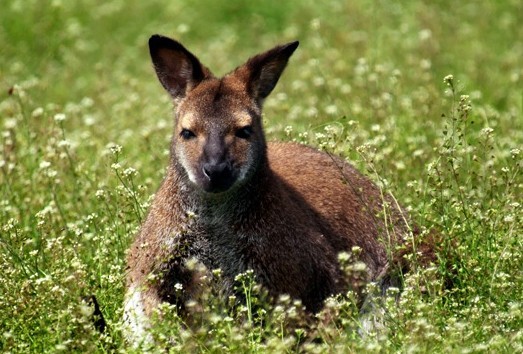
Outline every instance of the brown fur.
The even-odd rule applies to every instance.
[[[386,273],[391,259],[387,251],[398,245],[409,232],[408,219],[402,210],[372,182],[343,160],[306,146],[290,143],[266,143],[262,127],[261,111],[263,101],[275,86],[289,58],[297,46],[297,42],[278,47],[257,56],[221,79],[216,78],[189,52],[179,43],[165,37],[153,36],[150,41],[151,54],[158,77],[177,105],[175,130],[172,142],[171,163],[146,220],[129,251],[127,287],[142,291],[141,301],[147,317],[161,301],[176,303],[183,309],[184,303],[198,293],[198,277],[187,266],[187,259],[195,258],[210,269],[221,268],[223,275],[223,289],[231,293],[234,276],[251,268],[257,279],[273,295],[288,294],[301,300],[309,311],[316,312],[321,309],[325,298],[350,287],[339,268],[337,254],[357,246],[362,249],[361,258],[368,268],[368,280],[374,280]],[[174,291],[177,283],[183,286],[182,292]]]

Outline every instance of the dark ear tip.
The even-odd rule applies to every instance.
[[[148,42],[150,46],[155,45],[159,43],[165,39],[166,37],[163,36],[158,34],[155,34],[150,37]]]
[[[296,41],[288,43],[284,45],[283,46],[283,50],[289,54],[290,55],[294,52],[299,45],[299,41]]]
[[[162,48],[179,49],[184,47],[178,42],[177,41],[165,36],[157,34],[155,34],[150,37],[148,42],[149,46],[151,49],[156,48]]]

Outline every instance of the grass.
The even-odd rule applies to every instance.
[[[282,42],[300,39],[301,45],[265,107],[266,131],[269,138],[306,142],[345,156],[406,206],[422,229],[437,227],[445,236],[438,266],[418,270],[405,277],[405,288],[398,303],[392,294],[384,299],[385,327],[365,337],[358,336],[359,317],[350,295],[330,299],[326,306],[331,314],[314,330],[300,322],[300,305],[285,297],[272,307],[263,302],[263,293],[246,273],[237,280],[250,301],[232,310],[209,292],[200,330],[188,331],[169,307],[154,332],[159,344],[174,345],[172,351],[233,352],[523,352],[523,113],[523,28],[523,9],[520,1],[480,2],[423,1],[398,3],[385,1],[211,1],[66,1],[6,0],[0,13],[0,155],[0,351],[5,352],[107,352],[132,351],[122,339],[121,324],[126,249],[138,228],[167,165],[172,111],[169,99],[158,84],[150,64],[146,44],[150,34],[161,33],[178,38],[218,74],[226,73],[251,55]],[[102,335],[92,326],[91,309],[81,298],[95,294],[109,327]],[[456,285],[449,290],[442,286],[449,275]],[[316,341],[306,340],[313,330]]]

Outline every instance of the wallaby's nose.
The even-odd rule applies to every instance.
[[[218,187],[228,184],[231,177],[231,168],[227,162],[223,162],[221,163],[205,163],[203,166],[203,173],[208,179],[211,185]]]

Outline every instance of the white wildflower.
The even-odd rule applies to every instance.
[[[68,148],[72,145],[71,144],[68,140],[62,140],[58,142],[58,147],[67,148]]]
[[[325,107],[325,112],[330,115],[334,115],[338,113],[338,109],[336,105],[329,105]]]
[[[31,115],[32,115],[33,118],[36,118],[42,116],[44,112],[44,109],[41,107],[37,107],[39,108],[34,109]]]
[[[39,164],[39,168],[43,170],[44,169],[46,169],[50,167],[51,165],[51,163],[47,161],[43,161]]]
[[[137,173],[136,169],[135,169],[131,167],[128,168],[123,171],[124,176],[129,177],[135,176]]]
[[[493,133],[494,129],[490,127],[486,127],[481,130],[481,134],[487,136],[485,137],[489,137]]]
[[[98,198],[103,198],[105,195],[105,191],[101,189],[100,189],[95,192],[95,196]]]
[[[12,129],[16,127],[17,123],[16,119],[12,118],[10,118],[5,120],[5,124],[4,125],[6,129]]]
[[[109,148],[112,154],[119,154],[122,150],[122,146],[113,143],[109,143],[111,144],[108,144],[108,148]]]
[[[61,122],[66,120],[66,115],[62,113],[59,113],[54,115],[54,120],[57,122]]]
[[[92,98],[88,97],[84,97],[81,101],[81,105],[85,107],[92,107],[94,104],[94,100]]]
[[[121,167],[120,163],[115,163],[111,164],[111,169],[116,170],[114,171],[119,170],[121,169]]]

